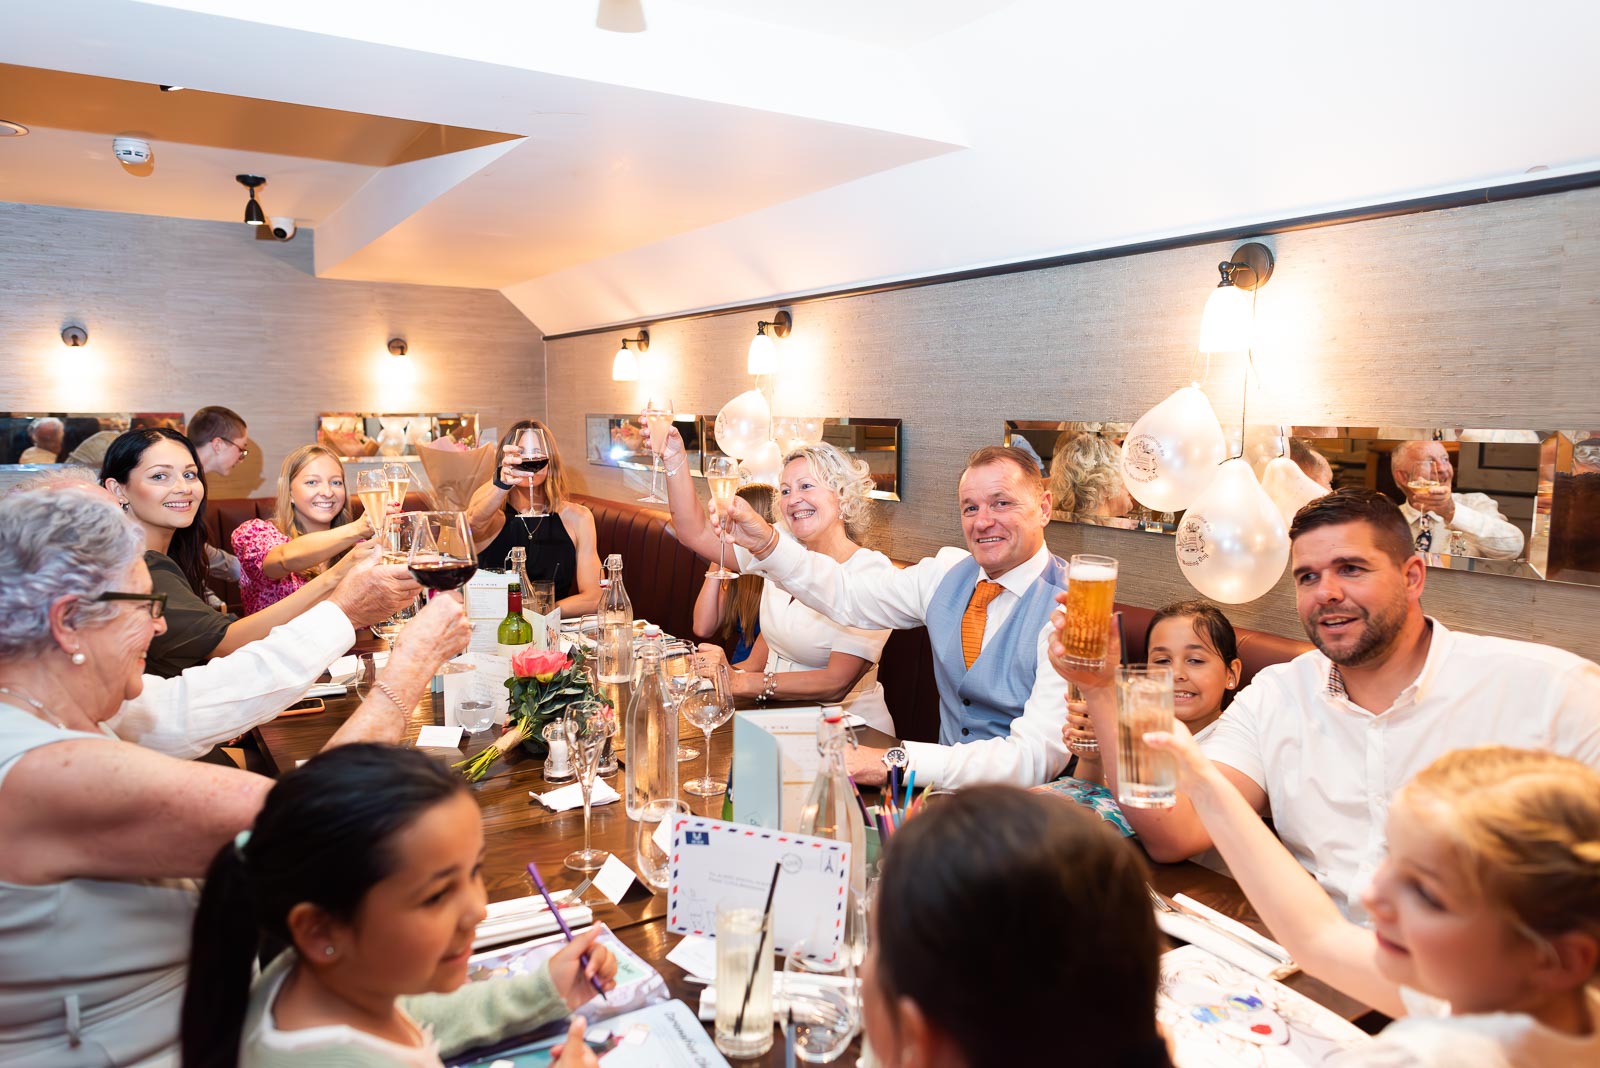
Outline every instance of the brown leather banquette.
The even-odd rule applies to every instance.
[[[708,565],[678,542],[668,514],[639,504],[574,494],[573,499],[589,507],[595,517],[598,555],[621,553],[624,563],[624,578],[637,616],[659,622],[669,634],[692,635],[692,609]],[[925,627],[895,632],[887,643],[878,669],[887,704],[902,738],[924,741],[937,741],[939,708],[932,653]],[[212,543],[230,548],[232,530],[250,518],[271,518],[276,501],[269,498],[215,499],[207,503],[207,533]],[[1237,630],[1244,685],[1264,666],[1287,661],[1310,647],[1307,643],[1249,630]],[[1140,662],[1145,658],[1145,635],[1154,610],[1120,603],[1131,662]],[[240,603],[236,586],[219,592],[236,612]],[[421,494],[408,494],[406,509],[429,507]],[[360,501],[352,501],[352,509],[359,515]]]

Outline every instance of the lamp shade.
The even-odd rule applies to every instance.
[[[261,206],[255,199],[253,193],[245,208],[244,220],[248,225],[259,226],[265,224],[265,218]]]
[[[750,375],[770,375],[777,371],[777,355],[775,345],[771,337],[764,332],[759,332],[753,337],[748,351],[747,370]]]
[[[613,381],[637,381],[639,377],[638,361],[634,353],[624,345],[617,352],[614,358],[611,375]]]
[[[1204,353],[1244,352],[1251,347],[1253,315],[1252,294],[1232,284],[1220,285],[1210,294],[1204,310],[1200,335],[1199,350]]]

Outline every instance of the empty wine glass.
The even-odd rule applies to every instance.
[[[685,698],[694,682],[694,669],[689,657],[693,648],[685,643],[673,643],[664,650],[664,663],[667,685],[667,694],[675,709],[681,710]],[[679,763],[693,760],[700,756],[700,750],[680,743],[677,748],[676,758]]]
[[[782,993],[793,1025],[796,1057],[805,1063],[831,1063],[844,1054],[859,1025],[856,971],[852,956],[843,945],[836,947],[819,938],[810,941],[820,959],[812,959],[807,940],[791,944],[785,963]]]
[[[582,872],[597,871],[611,855],[606,851],[594,849],[591,843],[591,794],[603,747],[615,731],[614,713],[608,705],[593,699],[582,699],[568,706],[563,721],[570,759],[578,779],[583,800],[584,828],[584,847],[565,857],[565,867]]]
[[[666,433],[672,423],[674,407],[671,400],[659,395],[646,400],[641,414],[649,434],[649,443],[652,454],[652,473],[650,493],[638,500],[647,503],[668,503],[665,497],[661,496],[658,487],[658,478],[661,468],[660,456],[666,442]]]
[[[690,684],[680,704],[680,711],[689,722],[701,730],[705,739],[705,774],[703,778],[692,779],[683,784],[683,791],[701,797],[719,796],[726,791],[726,783],[711,776],[711,733],[729,720],[734,710],[728,666],[724,660],[718,658],[702,665],[691,659],[694,666]]]
[[[409,514],[419,517],[414,523],[407,563],[410,571],[420,584],[429,590],[454,590],[464,585],[477,570],[477,558],[467,517],[462,512],[421,512]]]
[[[517,432],[514,442],[520,454],[519,462],[515,466],[515,470],[524,476],[529,490],[529,503],[527,508],[517,514],[530,518],[548,515],[540,494],[537,501],[533,488],[538,473],[546,469],[549,463],[549,453],[544,431],[536,427],[527,427]]]
[[[738,461],[729,456],[717,456],[706,460],[705,474],[718,515],[722,517],[725,524],[740,481]],[[739,577],[737,573],[728,570],[724,563],[726,541],[718,534],[719,557],[717,570],[710,573],[708,577],[726,581]]]

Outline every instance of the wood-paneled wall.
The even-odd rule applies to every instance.
[[[190,414],[207,403],[238,410],[248,421],[252,453],[227,479],[212,480],[214,496],[250,496],[274,493],[281,460],[293,448],[314,439],[318,411],[476,410],[490,427],[544,412],[543,335],[497,291],[318,279],[312,273],[312,231],[302,229],[290,243],[258,241],[244,225],[0,203],[0,410],[180,411]],[[385,342],[392,337],[406,338],[417,374],[414,384],[393,377]],[[78,350],[64,347],[58,333],[68,321],[86,326],[91,342]]]
[[[1296,232],[1270,237],[1278,268],[1258,303],[1260,387],[1249,397],[1253,422],[1600,428],[1600,190],[1592,190]],[[954,500],[956,480],[969,450],[1001,439],[1003,419],[1134,419],[1198,371],[1194,353],[1202,307],[1230,245],[1212,245],[983,279],[794,305],[794,333],[780,343],[779,413],[902,417],[904,421],[904,502],[880,504],[867,542],[898,558],[915,558],[961,540]],[[1600,589],[1430,570],[1424,607],[1452,627],[1548,642],[1600,660]],[[620,333],[566,338],[547,344],[549,419],[587,493],[636,498],[640,476],[581,463],[584,413],[635,410],[651,383],[611,383],[608,372]],[[653,325],[646,363],[680,411],[711,413],[752,383],[743,366],[758,314],[739,313]],[[1123,561],[1119,597],[1152,607],[1193,594],[1174,561],[1172,539],[1135,532],[1053,523],[1047,537],[1056,553],[1107,552]],[[1287,578],[1265,598],[1228,611],[1238,625],[1301,636]],[[1206,380],[1221,419],[1238,419],[1241,370],[1219,365]]]

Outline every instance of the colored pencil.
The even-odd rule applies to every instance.
[[[527,869],[537,888],[543,897],[551,913],[556,919],[567,943],[573,942],[573,934],[564,917],[553,901],[535,863],[529,861]],[[604,988],[598,976],[590,976],[590,982],[603,1001],[607,1000]],[[586,972],[589,966],[589,955],[584,953],[579,956],[581,966]]]

